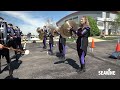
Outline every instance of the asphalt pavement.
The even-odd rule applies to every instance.
[[[109,61],[103,60],[102,59],[96,58],[89,54],[89,50],[85,60],[86,60],[86,72],[83,73],[78,73],[76,71],[80,67],[79,59],[77,54],[77,52],[75,48],[76,48],[76,46],[75,43],[72,43],[72,44],[70,43],[68,43],[66,48],[67,48],[67,51],[66,51],[66,60],[64,61],[58,58],[56,55],[57,52],[58,52],[58,47],[57,47],[57,44],[55,43],[54,49],[53,50],[54,51],[54,55],[50,55],[47,53],[49,51],[46,49],[46,50],[44,50],[42,49],[42,43],[39,42],[38,43],[28,43],[26,47],[29,50],[30,50],[30,54],[29,55],[24,55],[19,58],[20,61],[22,62],[20,64],[16,62],[15,59],[12,59],[12,62],[11,61],[12,69],[13,69],[13,77],[12,78],[9,78],[9,76],[8,76],[8,70],[6,69],[7,66],[6,66],[6,62],[5,59],[2,59],[2,70],[4,71],[0,74],[0,79],[120,79],[120,66],[119,65],[117,65],[117,63],[115,61],[117,61],[119,63],[119,60],[113,60],[113,62],[111,62],[112,59],[111,60],[107,57],[108,56],[107,54],[105,55],[103,53],[107,52],[107,53],[111,53],[112,52],[112,50],[114,51],[114,47],[113,46],[115,46],[115,43],[114,42],[116,42],[116,41],[109,43],[107,41],[106,43],[101,43],[99,42],[99,43],[95,43],[96,46],[96,48],[94,49],[94,52],[96,50],[96,52],[99,51],[100,48],[103,53],[98,53],[98,57],[104,58],[103,59],[106,59],[103,57],[103,54],[107,59],[109,59]],[[103,71],[104,72],[104,71],[108,71],[109,68],[111,69],[111,71],[115,71],[115,75],[99,75],[99,72]],[[110,52],[108,46],[106,46],[106,49],[104,49],[105,50],[101,49],[101,46],[102,48],[105,48],[105,47],[103,47],[104,45],[110,45],[112,48],[111,48],[111,51]],[[11,57],[14,55],[14,52],[13,51],[10,51],[11,54]],[[88,50],[90,49],[88,48]],[[100,54],[102,54],[101,56]],[[114,64],[113,62],[115,62]],[[108,50],[108,51],[105,51]],[[49,47],[48,48],[49,49]]]

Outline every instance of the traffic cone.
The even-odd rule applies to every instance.
[[[92,39],[91,48],[95,48],[94,39]]]
[[[116,52],[119,52],[120,50],[120,43],[117,43],[116,48]]]
[[[92,39],[91,48],[91,52],[93,52],[93,48],[95,48],[94,39]]]

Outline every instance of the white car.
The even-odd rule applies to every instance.
[[[41,39],[34,37],[29,40],[33,41],[39,41]]]

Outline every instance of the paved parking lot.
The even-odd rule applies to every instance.
[[[120,66],[115,63],[109,62],[111,63],[104,61],[106,60],[102,60],[92,57],[94,56],[88,55],[86,57],[86,72],[80,74],[76,72],[76,71],[80,64],[79,61],[77,53],[75,49],[75,43],[73,44],[67,44],[66,60],[65,61],[61,61],[56,55],[56,54],[58,51],[58,49],[56,45],[54,48],[54,55],[50,56],[52,55],[47,54],[47,50],[43,50],[42,47],[42,43],[37,42],[39,43],[31,43],[27,44],[27,49],[31,50],[29,55],[25,55],[19,58],[19,59],[23,63],[19,64],[12,59],[12,63],[13,75],[13,79],[120,79]],[[8,71],[9,70],[5,69],[6,65],[5,59],[2,59],[2,69],[4,70],[0,75],[0,79],[9,79],[8,72]],[[107,71],[110,67],[111,71],[115,71],[115,75],[99,75],[98,71]],[[11,56],[14,55],[12,50],[11,52]],[[98,44],[96,43],[97,46],[101,45],[102,44]],[[97,48],[96,46],[96,50],[97,52]],[[102,57],[101,55],[100,57]]]

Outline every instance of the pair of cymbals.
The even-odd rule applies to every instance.
[[[71,36],[72,34],[70,30],[71,27],[75,30],[79,29],[78,28],[78,26],[74,21],[70,20],[66,22],[61,26],[59,31],[60,31],[62,37],[67,38]]]
[[[51,25],[52,26],[48,26],[49,30],[48,28],[48,32],[50,32],[54,37],[59,35],[55,32],[58,31],[58,28]]]
[[[39,26],[36,31],[37,31],[38,34],[39,32],[39,39],[43,40],[44,34],[43,28],[42,30]]]

